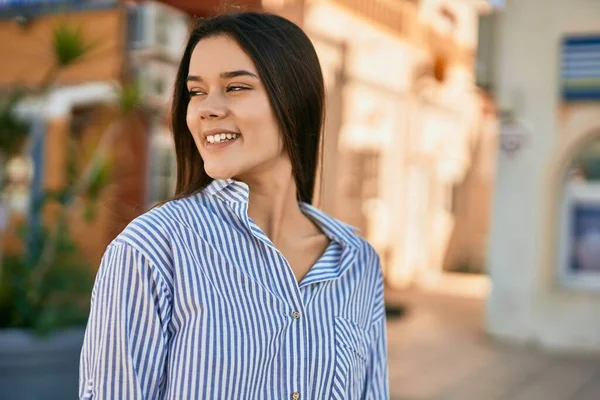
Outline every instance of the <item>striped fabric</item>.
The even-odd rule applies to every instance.
[[[137,218],[108,246],[100,267],[92,295],[92,306],[80,362],[80,397],[86,399],[315,399],[388,399],[388,384],[385,319],[382,276],[378,256],[370,245],[354,233],[351,228],[302,202],[302,211],[318,224],[332,242],[323,255],[299,284],[284,257],[247,214],[248,186],[234,180],[216,180],[201,193],[185,199],[170,202]]]
[[[564,38],[562,45],[562,93],[563,99],[568,101],[595,100],[600,100],[600,35],[593,36],[575,36]]]

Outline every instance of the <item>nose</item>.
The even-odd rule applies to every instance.
[[[224,102],[217,93],[206,97],[199,105],[197,110],[201,120],[206,120],[219,119],[225,117],[227,114],[227,108]]]

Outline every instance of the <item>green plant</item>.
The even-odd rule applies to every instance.
[[[120,109],[123,114],[128,114],[135,110],[139,105],[141,101],[141,86],[139,82],[136,81],[122,88],[117,88],[119,100]]]
[[[52,44],[56,60],[57,68],[63,68],[68,67],[81,59],[95,47],[95,44],[88,42],[83,35],[80,28],[74,28],[66,24],[59,24],[53,31]]]
[[[42,194],[26,222],[19,230],[18,235],[23,243],[30,243],[26,251],[4,254],[2,261],[0,279],[0,328],[21,328],[30,329],[38,335],[48,334],[56,329],[76,325],[84,325],[89,311],[89,298],[93,285],[93,271],[86,262],[72,236],[68,222],[69,214],[77,198],[83,199],[85,206],[84,216],[88,220],[92,220],[102,191],[110,182],[110,165],[106,159],[97,156],[87,169],[92,172],[71,182],[61,190],[46,191]],[[38,223],[44,210],[49,205],[58,206],[53,222],[47,226]],[[73,169],[73,162],[67,162],[67,170]],[[76,155],[72,152],[71,159]]]
[[[88,297],[93,285],[93,277],[89,267],[82,262],[82,258],[77,246],[73,240],[65,219],[55,222],[59,227],[57,237],[52,237],[49,229],[42,229],[37,249],[43,249],[50,241],[54,241],[54,253],[43,271],[36,268],[44,255],[40,250],[35,254],[6,254],[2,261],[3,275],[0,281],[0,328],[23,328],[30,329],[40,335],[48,334],[58,328],[84,324],[88,315]],[[22,230],[24,239],[27,229]]]

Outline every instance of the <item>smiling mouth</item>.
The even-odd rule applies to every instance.
[[[217,134],[206,136],[206,140],[208,144],[215,144],[220,143],[231,142],[239,138],[240,136],[239,134],[235,133],[219,133],[221,134]]]

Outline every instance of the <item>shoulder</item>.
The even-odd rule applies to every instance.
[[[360,229],[330,216],[326,216],[340,227],[341,234],[340,235],[341,239],[354,248],[357,252],[358,257],[369,266],[374,266],[379,267],[379,256],[376,250],[370,242],[362,236],[360,234]]]
[[[345,222],[340,220],[317,208],[302,202],[302,207],[318,222],[321,227],[328,235],[344,245],[350,247],[354,251],[355,255],[360,261],[359,265],[374,269],[380,268],[379,263],[379,256],[374,248],[365,238],[360,235],[359,229]]]
[[[134,257],[148,263],[150,269],[166,283],[167,287],[172,288],[175,272],[175,254],[178,250],[177,237],[176,233],[181,226],[177,219],[177,209],[182,207],[182,202],[190,201],[185,199],[173,201],[152,209],[134,219],[110,242],[105,253],[110,258],[111,253],[124,251]]]
[[[372,244],[362,237],[355,233],[358,249],[358,253],[363,265],[371,272],[378,274],[381,272],[381,266],[379,254]]]
[[[163,205],[153,208],[134,219],[113,239],[109,246],[125,245],[134,249],[153,263],[160,266],[168,266],[172,264],[174,247],[176,246],[177,238],[176,232],[181,228],[182,213],[185,213],[182,209],[189,208],[188,204],[191,200],[189,199],[181,199],[167,202]]]
[[[180,232],[185,231],[199,232],[204,221],[208,220],[207,215],[211,211],[201,193],[180,199],[169,201],[148,211],[131,221],[110,244],[126,244],[136,249],[149,257],[155,262],[163,262],[170,261],[170,256],[176,249],[181,237]]]
[[[174,235],[177,230],[183,228],[190,228],[190,221],[197,218],[199,207],[203,207],[195,196],[169,201],[162,205],[153,208],[131,221],[115,239],[116,242],[125,242],[142,250],[149,247],[152,248],[158,245],[165,245],[169,243],[174,239]]]
[[[370,242],[360,235],[360,230],[353,226],[331,216],[321,211],[316,211],[321,220],[325,225],[331,235],[346,246],[351,247],[358,262],[356,264],[361,274],[364,273],[377,276],[381,274],[381,268],[379,255]]]
[[[372,244],[362,237],[357,235],[358,237],[358,241],[360,245],[360,253],[368,260],[373,263],[378,264],[380,260],[379,255],[377,251]]]
[[[358,274],[369,280],[380,280],[382,275],[382,271],[379,254],[372,244],[367,239],[360,235],[360,230],[355,227],[338,220],[336,220],[336,223],[343,228],[343,234],[341,237],[344,241],[346,245],[351,247],[354,251],[356,259],[355,267]]]
[[[160,208],[154,208],[137,217],[129,223],[117,237],[112,241],[111,245],[116,244],[127,244],[143,253],[154,247],[168,242],[171,222],[167,214]]]

